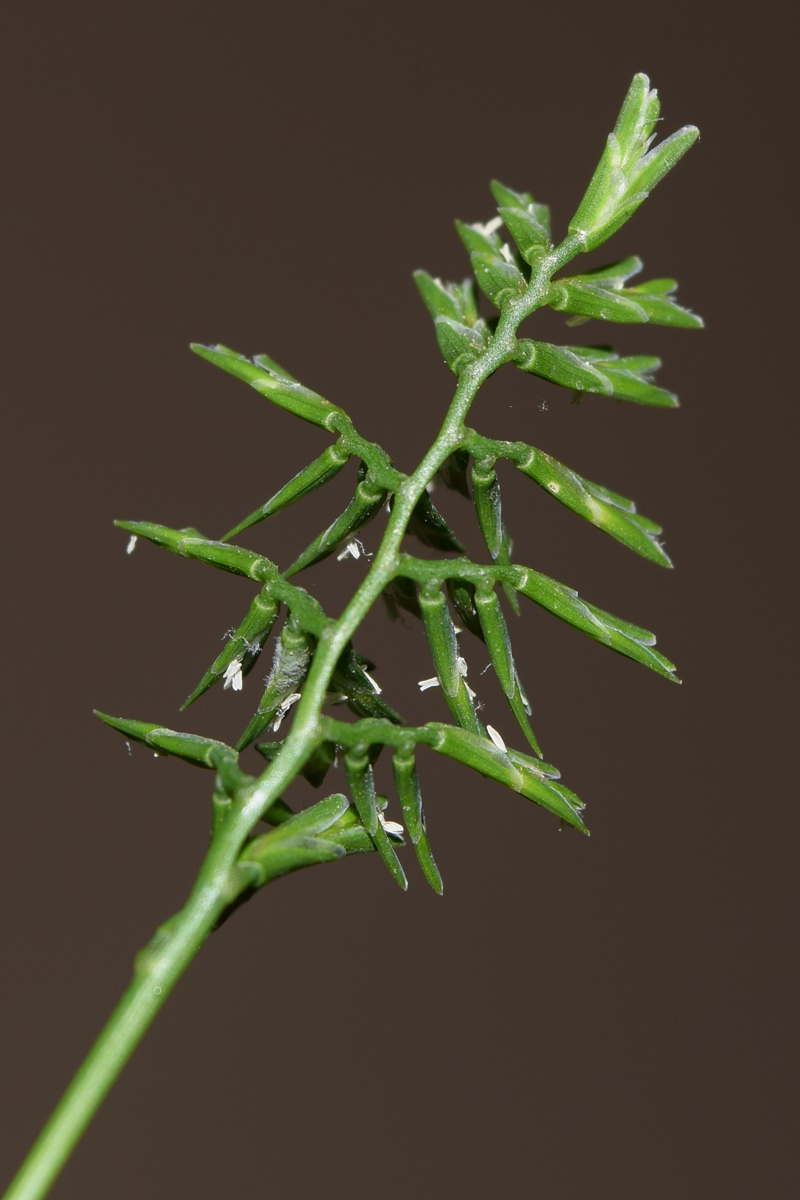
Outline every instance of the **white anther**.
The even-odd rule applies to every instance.
[[[134,550],[138,540],[138,535],[134,535],[136,534],[130,536],[129,540],[126,547],[126,554],[130,555]]]
[[[465,681],[465,688],[467,692],[470,699],[473,700],[476,698],[476,693]]]
[[[487,236],[491,235],[503,224],[502,217],[498,216],[483,224],[477,223],[476,222],[474,227]]]
[[[402,836],[404,829],[400,823],[385,819],[383,813],[379,811],[378,814],[379,821],[384,831],[388,834]]]
[[[359,539],[351,539],[346,545],[344,550],[337,555],[337,561],[342,561],[349,557],[351,557],[356,560],[360,558],[362,554],[366,557],[372,557],[372,555],[367,553],[363,545]]]
[[[366,669],[362,668],[364,674],[371,685],[376,694],[381,695],[382,689],[378,684],[372,677]]]
[[[227,666],[223,676],[224,680],[224,690],[231,688],[235,691],[241,691],[243,686],[242,659],[237,657]]]
[[[273,731],[277,732],[284,718],[291,707],[301,699],[301,693],[292,693],[282,702],[277,711],[272,726]]]
[[[502,753],[507,753],[507,748],[501,736],[491,725],[487,725],[486,728],[487,733],[494,744]]]
[[[457,665],[459,673],[461,677],[466,677],[468,670],[468,665],[464,657],[458,656],[457,659]]]
[[[512,253],[508,244],[504,243],[501,247],[501,253],[508,263],[513,263]]]
[[[418,686],[421,692],[423,692],[432,688],[440,686],[440,682],[438,677],[432,677],[418,682]]]

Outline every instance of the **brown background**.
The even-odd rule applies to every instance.
[[[270,353],[349,413],[408,470],[433,438],[452,388],[409,274],[417,266],[457,279],[467,268],[451,219],[488,219],[493,175],[550,203],[561,232],[581,196],[632,73],[645,69],[662,94],[665,132],[695,121],[703,140],[615,240],[610,255],[642,254],[649,276],[676,274],[684,301],[707,318],[705,333],[623,327],[610,332],[620,349],[664,354],[663,382],[683,396],[677,414],[588,399],[580,408],[545,383],[508,371],[493,378],[474,409],[484,432],[527,439],[628,496],[665,524],[676,572],[654,568],[506,472],[504,500],[519,559],[566,581],[595,603],[654,629],[686,682],[678,689],[528,606],[513,634],[545,753],[587,802],[592,839],[559,833],[552,817],[463,769],[422,760],[429,828],[446,884],[440,901],[409,862],[411,889],[403,896],[371,856],[288,878],[257,898],[211,939],[122,1078],[55,1190],[54,1197],[330,1197],[793,1198],[791,1071],[796,784],[788,745],[792,699],[795,417],[794,161],[796,141],[789,28],[769,3],[717,22],[709,6],[478,4],[100,4],[5,4],[3,26],[4,638],[0,1178],[8,1179],[127,981],[133,953],[185,897],[207,837],[209,776],[125,745],[91,716],[92,707],[235,739],[256,702],[260,669],[240,695],[212,694],[181,718],[176,709],[246,609],[252,586],[143,546],[129,559],[112,517],[142,517],[220,534],[320,451],[327,440],[187,352],[190,338]],[[411,720],[444,717],[441,698],[414,686],[430,669],[420,630],[374,613],[358,643],[375,658],[389,697]],[[348,495],[348,472],[330,490],[255,531],[248,542],[285,565]],[[306,582],[337,613],[364,567],[331,561]],[[480,682],[486,717],[511,738],[513,726],[487,676]],[[478,553],[467,502],[447,495],[441,502]],[[592,340],[548,312],[537,325],[543,337]],[[469,658],[478,676],[486,653],[473,642]]]

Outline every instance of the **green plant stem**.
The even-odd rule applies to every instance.
[[[105,1097],[160,1008],[224,911],[242,892],[259,883],[257,866],[237,861],[252,829],[295,777],[325,734],[321,713],[329,683],[342,652],[371,607],[399,569],[401,543],[415,505],[436,472],[467,435],[463,423],[478,390],[490,375],[519,351],[515,333],[521,321],[543,303],[551,276],[582,249],[576,237],[569,237],[535,267],[525,293],[504,307],[489,348],[461,373],[456,391],[439,434],[413,474],[401,482],[381,545],[364,580],[338,620],[325,621],[289,737],[279,753],[256,782],[232,802],[230,812],[218,826],[196,882],[184,908],[158,932],[148,947],[137,957],[134,978],[5,1195],[4,1200],[40,1200],[45,1196]]]

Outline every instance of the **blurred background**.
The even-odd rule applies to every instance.
[[[436,432],[453,389],[410,271],[462,279],[469,265],[451,222],[489,219],[493,176],[550,204],[561,236],[585,189],[634,71],[646,71],[662,96],[663,133],[696,122],[702,140],[593,263],[639,253],[647,277],[677,276],[683,302],[707,318],[705,332],[596,324],[570,331],[553,311],[536,318],[536,337],[664,356],[659,382],[682,396],[677,413],[584,399],[508,369],[482,390],[471,422],[486,434],[527,440],[624,495],[664,525],[674,573],[646,563],[507,470],[501,478],[516,558],[572,586],[593,603],[653,630],[685,682],[678,688],[528,605],[511,630],[545,756],[588,804],[589,840],[499,786],[428,754],[420,765],[430,836],[446,885],[434,896],[405,850],[411,887],[403,896],[374,855],[294,875],[267,889],[210,939],[130,1064],[52,1194],[57,1198],[214,1196],[447,1197],[793,1197],[796,789],[791,734],[795,456],[793,221],[794,141],[789,28],[777,3],[718,19],[700,6],[405,3],[384,10],[368,4],[10,2],[2,9],[3,519],[5,533],[0,1080],[0,1180],[11,1176],[129,979],[133,954],[185,899],[208,837],[211,776],[126,744],[92,716],[92,708],[235,740],[258,701],[265,657],[237,695],[216,688],[184,716],[177,709],[248,607],[253,585],[141,544],[130,558],[114,517],[196,526],[218,537],[321,451],[328,439],[188,352],[188,341],[224,342],[247,354],[266,352],[349,413],[405,470],[414,467]],[[446,719],[441,695],[415,687],[432,670],[420,627],[373,612],[358,639],[389,699],[409,720]],[[327,489],[249,533],[242,541],[285,566],[349,499],[354,467]],[[300,579],[337,614],[366,567],[333,559]],[[435,500],[479,554],[470,505],[440,491]],[[512,741],[513,724],[487,674],[480,682],[485,717]],[[474,640],[467,651],[475,676],[489,659]],[[302,780],[289,798],[305,806],[316,796]],[[362,540],[374,551],[380,522]]]

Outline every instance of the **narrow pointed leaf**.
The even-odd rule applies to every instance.
[[[222,540],[227,541],[246,529],[269,517],[298,500],[308,495],[334,478],[349,460],[350,454],[341,441],[329,447],[313,462],[297,474],[270,499],[227,533]]]
[[[488,332],[482,320],[471,327],[442,316],[435,318],[435,328],[437,340],[445,361],[452,371],[457,375],[467,366],[481,355],[488,345]]]
[[[615,362],[603,364],[602,371],[611,382],[613,390],[612,394],[614,398],[660,407],[674,408],[678,406],[678,399],[674,394],[656,385],[636,367],[634,358],[621,358]]]
[[[383,597],[391,619],[396,620],[400,615],[400,610],[405,610],[415,617],[422,618],[417,595],[417,587],[414,581],[402,576],[395,576],[387,585],[383,592]]]
[[[501,310],[509,301],[515,299],[525,292],[527,285],[525,278],[515,264],[500,255],[472,252],[471,259],[477,282],[483,292]]]
[[[362,470],[362,477],[357,486],[355,496],[344,511],[323,533],[318,536],[284,573],[286,579],[327,557],[352,539],[354,535],[377,515],[385,501],[388,493],[371,479],[366,472]]]
[[[324,836],[325,840],[334,842],[342,847],[348,855],[358,853],[371,852],[376,849],[375,845],[352,807],[350,807],[335,823],[326,830]]]
[[[704,328],[704,322],[702,318],[690,310],[679,305],[670,295],[677,287],[676,281],[669,279],[658,279],[649,281],[623,291],[624,295],[635,300],[646,313],[650,323],[683,328]]]
[[[441,551],[464,553],[465,549],[444,518],[434,506],[427,492],[423,492],[413,510],[407,526],[408,533],[413,534],[422,544]]]
[[[425,832],[422,803],[415,757],[413,751],[406,752],[399,750],[394,753],[392,762],[395,784],[401,804],[404,819],[412,844],[416,845]]]
[[[375,838],[379,822],[373,773],[367,751],[350,750],[346,753],[344,758],[348,784],[355,807],[361,820],[371,837]]]
[[[459,315],[458,320],[469,327],[478,326],[484,328],[485,324],[479,317],[477,297],[475,290],[474,281],[471,277],[465,277],[460,284],[454,283],[447,285],[456,303]]]
[[[567,312],[591,318],[624,323],[646,323],[649,318],[643,306],[623,292],[604,289],[594,284],[569,280],[559,281],[551,287],[549,305],[558,311]]]
[[[164,547],[172,552],[257,581],[263,581],[265,575],[275,567],[265,558],[241,547],[203,538],[188,530],[179,530],[149,522],[115,521],[117,526]]]
[[[222,651],[182,706],[184,710],[214,684],[237,659],[241,664],[241,673],[246,676],[257,660],[265,643],[269,636],[278,612],[279,603],[271,598],[265,589],[255,597],[245,618],[226,643]]]
[[[699,130],[694,126],[684,126],[669,137],[640,159],[630,185],[631,191],[647,196],[656,185],[677,163],[694,143],[699,135]]]
[[[481,640],[483,640],[483,634],[474,601],[475,589],[474,585],[468,581],[451,578],[446,581],[446,590],[461,625]]]
[[[338,417],[348,418],[343,410],[294,380],[291,376],[265,355],[258,356],[254,362],[222,346],[207,346],[192,344],[191,348],[199,355],[249,384],[262,394],[279,406],[309,422],[327,429],[334,429],[333,420]]]
[[[367,674],[359,657],[351,646],[342,653],[333,672],[330,685],[332,692],[345,695],[349,709],[359,716],[386,719],[395,724],[402,724],[402,719],[398,713],[388,705],[378,692],[371,677]]]
[[[502,504],[499,484],[492,459],[475,463],[471,475],[473,487],[473,497],[480,528],[492,559],[499,565],[510,565],[512,543],[502,519]],[[518,614],[519,610],[517,598],[513,588],[506,581],[502,585],[513,610]]]
[[[662,530],[656,523],[638,513],[634,502],[584,478],[543,452],[531,447],[529,460],[516,463],[520,470],[535,481],[560,502],[650,561],[669,568],[672,564],[657,539]]]
[[[558,772],[555,772],[555,780],[550,772],[547,764],[539,763],[516,751],[509,749],[509,757],[514,765],[520,770],[523,776],[523,785],[519,792],[527,798],[539,804],[568,824],[584,833],[588,834],[581,815],[586,806],[574,792],[557,782]]]
[[[539,744],[528,720],[529,710],[527,699],[521,688],[513,658],[510,640],[498,597],[494,591],[478,589],[475,595],[475,601],[483,629],[485,641],[490,653],[493,667],[515,717],[528,742],[537,754],[541,755]]]
[[[549,213],[548,224],[543,224],[531,210],[515,207],[500,206],[498,211],[515,242],[523,259],[530,264],[535,263],[537,259],[550,250]]]
[[[612,351],[601,347],[561,347],[543,343],[521,340],[519,353],[514,361],[519,368],[576,391],[603,394],[619,399],[663,407],[677,407],[677,396],[653,384],[648,373],[657,369],[660,364],[659,359],[649,356],[631,356],[622,358]]]
[[[455,223],[457,231],[465,247],[471,254],[475,252],[494,256],[500,253],[502,241],[496,230],[503,223],[498,218],[484,224],[478,223],[468,224],[457,220]]]
[[[520,339],[520,351],[514,363],[521,369],[573,390],[611,395],[614,387],[606,376],[578,353],[578,349],[557,346],[552,344]]]
[[[395,880],[404,891],[407,887],[407,880],[394,848],[385,831],[379,817],[378,799],[375,792],[374,779],[368,753],[351,749],[345,756],[345,766],[350,790],[356,809],[363,824],[367,830],[384,862]]]
[[[584,272],[574,277],[577,281],[594,284],[598,286],[610,289],[616,289],[623,288],[627,281],[640,272],[644,264],[639,256],[630,256],[622,260]],[[562,280],[558,279],[553,282],[559,286]]]
[[[616,651],[639,662],[667,678],[675,680],[675,667],[662,655],[651,648],[655,643],[655,635],[581,600],[574,590],[540,573],[520,567],[515,585],[520,592],[561,619]]]
[[[499,206],[503,206],[518,207],[524,209],[534,202],[531,194],[526,192],[518,192],[507,187],[497,180],[490,181],[490,188],[494,198]]]
[[[297,384],[299,381],[284,368],[268,355],[262,353],[254,356],[253,360],[256,365],[264,369],[281,380],[290,383]],[[225,346],[220,349],[227,349]]]
[[[648,141],[652,135],[659,117],[660,105],[656,91],[650,89],[648,76],[639,72],[633,79],[614,127],[614,132],[619,144],[623,168],[628,168],[639,160]]]
[[[492,559],[497,559],[503,543],[504,535],[500,489],[493,461],[474,462],[471,474],[475,507],[481,532]]]
[[[432,854],[427,835],[423,832],[419,840],[414,846],[418,862],[429,885],[439,895],[443,895],[443,884],[440,872]]]
[[[503,752],[489,739],[452,726],[434,725],[437,737],[432,743],[433,750],[459,761],[544,807],[574,827],[587,832],[580,816],[583,805],[573,793],[547,776],[547,764],[539,764],[515,751]]]
[[[507,698],[512,698],[517,690],[516,674],[508,632],[497,595],[493,590],[477,589],[475,596],[475,601],[484,634],[484,639],[489,650],[496,675]]]
[[[434,319],[439,316],[443,316],[471,327],[477,319],[477,309],[471,279],[466,279],[460,284],[445,284],[440,279],[431,277],[427,272],[419,270],[414,273],[414,278],[423,300],[429,312]]]
[[[538,741],[531,727],[529,719],[531,712],[530,703],[517,675],[516,679],[517,687],[514,695],[509,698],[509,705],[518,724],[530,746],[540,758],[542,753]]]
[[[437,476],[446,487],[459,493],[469,499],[470,495],[467,473],[470,457],[469,453],[462,449],[456,449],[445,461],[437,473]]]
[[[502,217],[505,210],[521,210],[525,218],[531,218],[542,232],[547,243],[552,240],[549,207],[545,204],[535,202],[530,193],[520,193],[506,187],[496,180],[491,183],[491,189],[498,206],[498,211]],[[525,253],[522,246],[513,231],[511,231],[525,258]],[[511,229],[506,220],[507,227]]]
[[[336,747],[334,743],[325,741],[314,750],[303,766],[302,773],[305,779],[315,788],[320,787],[324,780],[330,767],[334,764],[336,757]]]
[[[698,130],[688,125],[648,152],[660,110],[657,92],[650,90],[647,76],[640,74],[634,78],[612,133],[585,195],[569,227],[570,234],[579,238],[585,250],[590,250],[601,244],[629,218],[659,181],[677,162],[696,139]]]
[[[626,179],[622,166],[622,157],[618,139],[613,133],[608,136],[605,148],[582,200],[568,228],[570,235],[579,237],[586,250],[601,244],[609,235],[604,233],[604,227],[618,211],[618,203],[626,188]]]
[[[513,543],[506,529],[504,527],[503,538],[496,560],[497,565],[503,566],[507,566],[511,565],[512,561],[511,555],[513,547]],[[509,604],[517,616],[521,615],[518,598],[513,586],[504,580],[502,586]]]
[[[142,743],[162,755],[174,756],[196,765],[214,769],[218,768],[217,754],[228,755],[235,761],[238,757],[235,750],[216,740],[197,735],[178,732],[157,724],[112,717],[94,709],[96,715],[107,724],[121,733],[127,738]]]
[[[254,863],[260,867],[262,873],[259,886],[299,869],[339,859],[346,855],[347,850],[335,841],[313,837],[299,830],[292,835],[284,832],[296,818],[292,818],[278,829],[254,838],[244,849],[238,860],[243,863]]]
[[[289,618],[281,631],[280,638],[276,641],[272,666],[260,704],[237,744],[237,749],[242,750],[274,722],[289,697],[300,691],[311,661],[314,640]]]
[[[459,650],[453,623],[444,594],[437,589],[433,591],[421,590],[419,597],[420,606],[434,665],[445,696],[450,699],[458,694],[462,677],[458,666]]]
[[[656,91],[650,90],[648,77],[640,72],[633,79],[615,124],[614,131],[609,135],[604,153],[569,228],[571,234],[583,234],[588,249],[591,234],[600,229],[613,217],[630,182],[630,174],[642,154],[654,128],[659,109]]]
[[[521,792],[524,782],[524,774],[511,760],[507,752],[503,752],[487,737],[472,731],[446,724],[430,723],[428,727],[434,729],[436,734],[435,740],[431,743],[432,749],[449,757],[454,758],[482,774],[494,779],[517,792]]]
[[[380,823],[373,837],[376,848],[395,881],[403,891],[407,890],[408,885],[405,873],[393,845]]]
[[[318,802],[282,823],[272,834],[273,842],[286,838],[293,838],[299,835],[317,837],[323,834],[342,817],[349,807],[349,801],[343,793],[335,793]]]
[[[635,288],[625,288],[599,282],[587,275],[572,279],[558,280],[553,284],[548,302],[554,309],[587,317],[625,323],[650,323],[686,328],[703,328],[703,322],[700,317],[679,305],[663,291],[659,290],[665,283],[674,285],[674,281],[658,280],[644,283]]]
[[[445,700],[452,714],[462,727],[481,733],[482,727],[476,715],[473,698],[461,672],[463,661],[460,656],[453,623],[444,594],[439,589],[432,591],[421,590],[419,598],[420,606],[435,669],[440,681]]]

